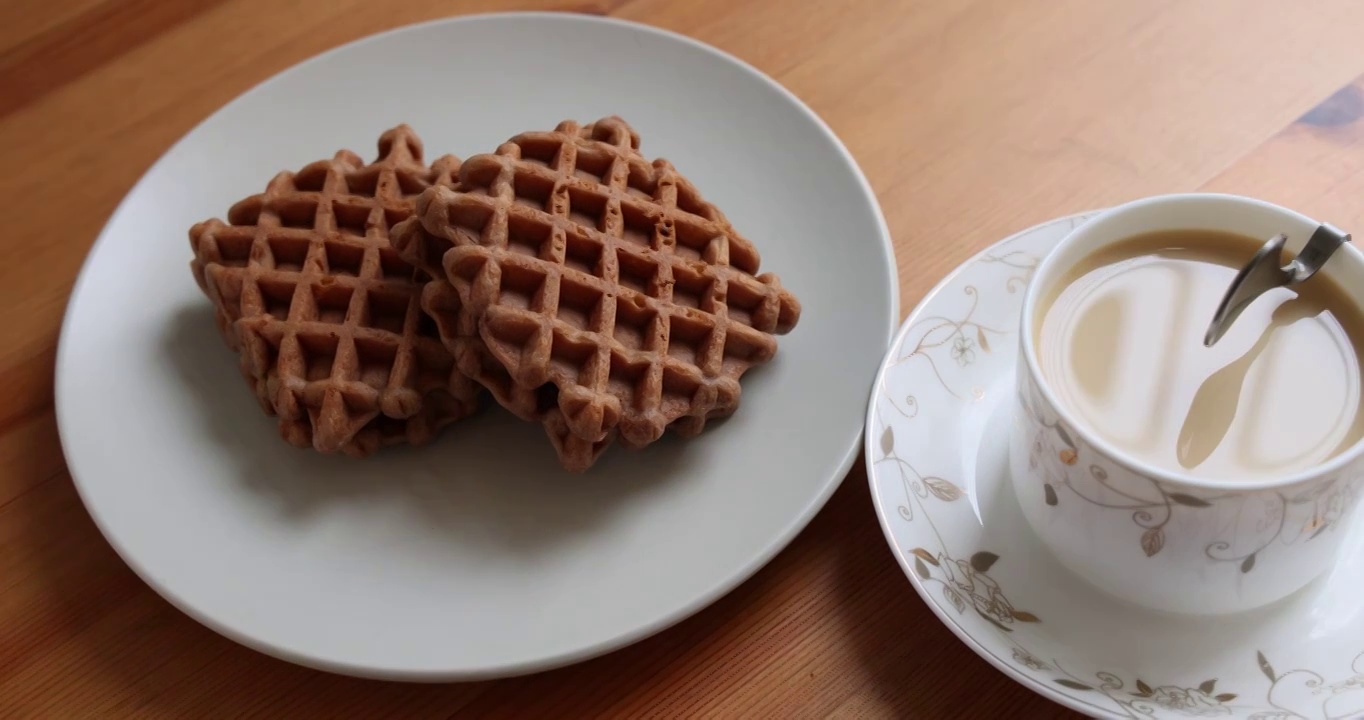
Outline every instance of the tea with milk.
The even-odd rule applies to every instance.
[[[1060,401],[1100,436],[1131,455],[1169,471],[1212,479],[1245,480],[1283,475],[1320,464],[1354,444],[1364,433],[1360,360],[1364,353],[1364,312],[1323,272],[1292,289],[1278,288],[1256,300],[1213,348],[1204,347],[1203,336],[1213,312],[1237,271],[1265,240],[1211,230],[1176,230],[1139,235],[1105,247],[1081,260],[1042,300],[1032,326],[1041,370]]]

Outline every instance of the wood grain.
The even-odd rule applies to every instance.
[[[1364,4],[1317,2],[1309,14],[1290,4],[1255,0],[1089,2],[1085,0],[963,0],[959,2],[628,0],[588,2],[225,0],[154,3],[137,0],[16,1],[0,7],[0,153],[9,163],[0,190],[14,212],[0,242],[0,563],[0,717],[447,717],[451,716],[1062,717],[1070,714],[1007,680],[955,639],[920,601],[890,555],[873,516],[863,468],[857,468],[809,528],[758,575],[710,608],[653,638],[597,660],[530,677],[475,684],[420,686],[354,680],[298,668],[235,645],[185,617],[143,585],[104,542],[78,500],[61,456],[52,408],[52,366],[61,313],[80,261],[116,203],[155,158],[205,115],[260,80],[326,48],[390,27],[451,14],[498,9],[558,9],[616,15],[680,31],[736,54],[785,83],[826,119],[856,155],[878,193],[894,235],[905,311],[954,265],[993,240],[1047,218],[1155,193],[1203,188],[1256,195],[1356,229],[1364,222],[1364,42]]]

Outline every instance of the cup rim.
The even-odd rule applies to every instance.
[[[1032,325],[1040,289],[1038,280],[1053,269],[1064,249],[1075,242],[1086,230],[1115,216],[1140,208],[1182,200],[1222,200],[1261,207],[1312,224],[1319,222],[1299,212],[1265,201],[1239,195],[1220,193],[1173,193],[1147,197],[1113,206],[1073,229],[1046,254],[1036,268],[1024,294],[1020,332],[1023,358],[1034,386],[1059,419],[1085,443],[1107,458],[1128,470],[1163,483],[1214,491],[1254,491],[1287,487],[1313,481],[1335,474],[1364,455],[1364,436],[1328,461],[1287,474],[1251,480],[1233,480],[1204,478],[1163,468],[1136,457],[1102,437],[1078,420],[1070,409],[1060,402],[1041,370]],[[1351,262],[1364,268],[1364,254],[1352,243],[1338,249]],[[1363,404],[1358,412],[1364,412]]]

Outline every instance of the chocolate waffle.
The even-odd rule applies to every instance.
[[[455,157],[441,157],[429,168],[422,161],[422,143],[411,129],[404,125],[386,131],[379,140],[379,160],[366,166],[352,151],[274,177],[265,192],[240,201],[228,211],[228,224],[216,219],[196,224],[189,233],[194,259],[190,265],[196,280],[214,304],[217,325],[229,347],[240,353],[240,367],[266,412],[277,415],[282,436],[294,445],[361,456],[392,443],[424,444],[441,427],[471,414],[478,404],[478,385],[459,372],[431,322],[420,310],[420,293],[428,277],[403,260],[390,244],[389,228],[412,214],[414,196],[434,185],[451,183],[460,163]]]
[[[436,186],[418,197],[416,217],[395,231],[395,243],[408,259],[443,275],[458,297],[453,301],[436,280],[424,295],[424,304],[467,372],[477,359],[497,400],[522,417],[552,418],[555,427],[580,441],[605,444],[614,434],[628,447],[653,443],[669,426],[685,437],[701,432],[708,419],[732,414],[738,406],[742,373],[774,357],[777,333],[787,333],[799,319],[800,305],[770,272],[758,276],[759,254],[666,160],[647,161],[639,152],[639,137],[622,119],[611,117],[586,126],[564,121],[553,131],[520,134],[491,154],[472,157],[461,166],[457,190]],[[583,469],[579,459],[560,456],[571,469]]]

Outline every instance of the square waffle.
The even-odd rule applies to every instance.
[[[332,160],[312,163],[296,173],[282,172],[270,182],[265,192],[242,200],[229,209],[227,223],[214,219],[194,225],[189,234],[194,256],[191,267],[195,279],[214,304],[217,325],[229,347],[240,353],[240,367],[266,412],[278,416],[281,435],[296,446],[363,457],[390,443],[426,443],[440,427],[469,415],[477,406],[479,386],[459,371],[429,318],[420,309],[420,292],[428,277],[401,258],[390,244],[390,227],[412,215],[414,197],[431,186],[451,183],[460,161],[447,155],[428,167],[422,161],[422,143],[411,129],[404,125],[386,131],[379,140],[379,160],[366,166],[352,151],[339,151]]]
[[[685,437],[700,433],[708,419],[733,414],[740,400],[739,378],[750,368],[774,357],[777,334],[793,329],[801,306],[772,273],[758,274],[758,251],[664,159],[648,162],[639,152],[639,136],[622,120],[611,116],[584,127],[567,120],[553,131],[518,134],[492,154],[472,156],[461,166],[456,187],[434,186],[418,197],[416,216],[394,229],[394,242],[403,256],[435,276],[422,301],[463,370],[491,389],[498,401],[520,416],[543,420],[567,468],[583,471],[615,437],[631,448],[653,443],[670,427]]]

